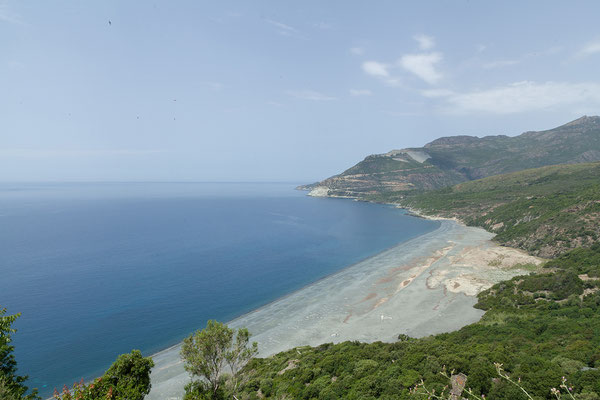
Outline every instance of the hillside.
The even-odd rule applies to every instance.
[[[577,247],[589,246],[597,242],[600,237],[600,163],[588,163],[545,167],[485,178],[480,180],[462,183],[451,187],[408,196],[400,196],[396,194],[380,195],[375,198],[381,201],[398,202],[404,206],[416,209],[424,213],[458,218],[470,225],[479,226],[497,234],[495,240],[502,244],[523,249],[535,255],[548,258]]]
[[[600,161],[600,117],[583,117],[551,130],[536,132],[527,132],[515,137],[503,136],[488,136],[481,138],[470,136],[454,136],[437,139],[421,148],[394,150],[384,154],[372,155],[340,174],[314,184],[299,187],[300,189],[311,190],[311,195],[362,198],[366,196],[393,191],[406,193],[440,188],[467,181],[510,172],[550,165]]]
[[[599,399],[600,386],[600,244],[591,248],[574,250],[548,263],[544,273],[518,277],[498,284],[480,294],[477,307],[487,311],[481,321],[454,332],[416,339],[400,335],[396,343],[367,343],[350,342],[292,349],[265,359],[255,359],[247,367],[248,381],[243,390],[243,398],[254,399],[416,399],[433,397],[414,395],[414,387],[423,379],[426,387],[439,394],[449,380],[440,374],[445,368],[467,374],[467,387],[489,399],[517,400],[528,398],[519,388],[498,376],[493,363],[499,363],[535,399],[555,399],[549,389],[560,386],[564,376],[576,399]]]
[[[550,166],[490,177],[423,194],[393,193],[370,195],[371,200],[400,201],[403,205],[415,207],[424,213],[456,217],[498,233],[497,240],[551,258],[538,272],[499,283],[479,294],[476,308],[487,311],[480,321],[453,332],[417,339],[399,335],[396,343],[370,343],[350,342],[292,349],[264,359],[254,359],[246,368],[248,381],[243,390],[243,397],[250,399],[394,399],[449,398],[440,394],[448,384],[448,379],[441,372],[453,370],[467,375],[467,388],[490,399],[516,400],[558,398],[551,391],[565,381],[576,399],[596,400],[600,398],[600,204],[600,162]],[[493,363],[502,364],[502,373],[511,376],[514,383],[500,377]],[[433,389],[438,397],[430,396]]]

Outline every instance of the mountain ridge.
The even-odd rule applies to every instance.
[[[387,153],[370,155],[355,165],[339,174],[313,184],[297,187],[302,190],[310,190],[309,195],[366,199],[370,196],[392,191],[409,193],[436,189],[490,176],[550,165],[565,164],[600,161],[600,116],[584,116],[552,129],[541,131],[527,131],[517,136],[495,135],[481,137],[464,135],[440,137],[419,148],[409,148],[391,151]]]

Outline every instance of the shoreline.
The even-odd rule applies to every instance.
[[[342,267],[342,269],[332,272],[314,281],[283,295],[260,306],[244,313],[230,320],[224,322],[226,325],[239,328],[236,323],[245,318],[259,312],[275,303],[283,301],[290,297],[311,287],[318,284],[322,281],[334,278],[337,275],[342,273],[346,270],[368,261],[401,245],[427,236],[435,233],[440,229],[441,225],[433,230],[399,243],[395,244],[361,260],[355,262]],[[160,350],[154,352],[146,356],[152,358],[153,360],[162,359],[166,356],[169,357],[176,353],[178,356],[183,340],[178,341],[180,342],[168,346]],[[158,370],[164,370],[180,363],[168,361],[165,365],[156,365],[153,371]],[[373,203],[392,207],[397,209],[408,210],[391,203]],[[155,397],[152,391],[145,399],[163,399],[162,395]],[[172,397],[163,397],[174,400],[183,398],[181,396],[176,396]],[[86,383],[91,383],[103,373],[101,373],[95,378],[90,378]],[[183,392],[183,388],[189,379],[181,386],[181,392]],[[410,216],[415,216],[407,212],[405,215]],[[54,397],[50,397],[45,400],[50,400]],[[202,326],[196,329],[203,329]]]
[[[413,240],[419,239],[436,232],[441,226],[434,230],[403,242],[398,243],[361,260],[348,265],[337,271],[331,273],[303,286],[266,303],[254,309],[244,313],[224,323],[229,326],[233,324],[237,321],[258,312],[267,307],[273,304],[284,300],[310,287],[319,283],[324,280],[335,277],[337,275],[342,273],[347,269],[351,268],[359,264],[366,262],[403,244],[408,243]],[[148,357],[154,357],[166,352],[171,351],[176,348],[180,347],[182,342],[180,342],[152,354]],[[406,216],[410,216],[439,221],[446,220],[452,220],[448,218],[431,218],[406,212]],[[386,205],[395,206],[400,209],[411,211],[407,209],[391,203],[376,203]]]
[[[408,241],[398,243],[373,255],[344,267],[340,270],[331,273],[317,280],[267,303],[257,308],[242,314],[224,323],[233,328],[239,328],[244,326],[239,324],[246,318],[261,312],[270,306],[290,298],[296,294],[314,286],[325,280],[332,279],[347,270],[381,255],[397,247],[410,242],[436,233],[442,226],[441,225],[432,231],[408,240]],[[166,360],[166,358],[171,358],[176,354],[178,357],[182,342],[175,344],[148,356],[155,360],[155,367],[152,374],[155,375],[155,371],[162,371],[182,364],[181,360]],[[162,391],[157,395],[153,389],[145,399],[158,399],[178,400],[182,399],[182,394],[178,396],[161,397],[166,395]],[[186,375],[187,380],[180,387],[183,394],[183,388],[190,378]],[[396,204],[378,203],[399,208]],[[251,342],[256,335],[251,331]],[[162,361],[166,365],[157,365]],[[258,357],[263,357],[260,351]],[[415,216],[408,213],[406,215]]]
[[[495,283],[529,271],[514,267],[527,262],[540,263],[541,261],[516,249],[501,247],[491,241],[494,235],[480,228],[468,227],[454,219],[420,216],[425,218],[439,220],[441,224],[436,230],[398,244],[377,254],[345,268],[238,317],[226,323],[233,328],[246,327],[252,334],[251,340],[259,342],[259,357],[264,357],[299,346],[351,340],[366,341],[394,341],[399,334],[420,337],[455,330],[479,320],[484,312],[474,308],[476,294]],[[152,374],[153,387],[147,399],[181,399],[184,386],[190,380],[179,357],[180,343],[151,355],[156,365]]]

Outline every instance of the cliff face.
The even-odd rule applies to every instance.
[[[339,197],[362,198],[393,191],[403,193],[435,189],[489,176],[549,165],[600,161],[600,117],[584,117],[550,130],[537,132],[527,132],[515,137],[502,136],[488,136],[480,138],[473,136],[456,136],[439,138],[421,148],[414,148],[390,151],[384,154],[372,155],[340,174],[314,184],[298,187],[310,191],[309,195]]]

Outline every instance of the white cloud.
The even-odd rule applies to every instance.
[[[355,55],[357,55],[359,56],[364,54],[365,52],[364,48],[360,47],[352,47],[351,49],[350,47],[350,52]]]
[[[428,50],[434,47],[435,45],[435,41],[433,37],[427,35],[421,34],[417,35],[416,34],[413,38],[417,41],[421,50]]]
[[[443,76],[435,69],[435,65],[443,59],[441,53],[436,52],[431,53],[409,54],[402,56],[398,63],[401,67],[417,76],[430,84],[436,84]]]
[[[288,91],[287,94],[293,97],[300,99],[314,101],[327,101],[336,100],[337,98],[315,91],[311,90],[301,90],[299,91]]]
[[[600,41],[595,41],[597,42],[591,42],[582,47],[577,54],[583,57],[592,55],[598,53],[600,53]]]
[[[278,28],[278,33],[284,36],[296,36],[300,35],[300,31],[293,27],[284,23],[270,19],[265,19],[265,22],[277,28]]]
[[[349,92],[351,96],[370,96],[372,95],[372,91],[367,89],[350,89]]]
[[[276,21],[270,19],[266,19],[265,21],[270,24],[279,28],[286,31],[294,32],[298,32],[298,30],[286,24]]]
[[[557,109],[571,106],[592,105],[600,106],[600,83],[584,83],[550,82],[540,83],[525,81],[494,88],[463,93],[451,94],[444,98],[446,110],[451,113],[477,113],[481,112],[499,114],[506,114]]]
[[[378,77],[389,77],[389,65],[375,61],[367,61],[362,64],[363,71],[370,75]]]
[[[395,77],[390,74],[391,65],[374,61],[367,61],[362,64],[363,71],[369,75],[373,76],[380,79],[388,85],[391,86],[400,86],[401,82],[399,78]]]

